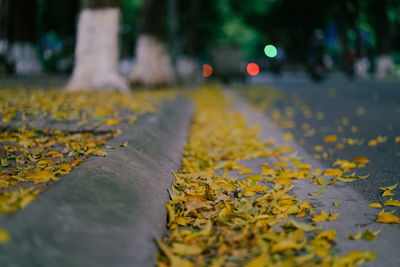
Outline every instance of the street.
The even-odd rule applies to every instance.
[[[275,106],[284,115],[287,108],[293,108],[293,118],[286,118],[295,122],[294,128],[285,129],[294,135],[296,141],[303,146],[311,154],[320,155],[324,165],[329,167],[338,159],[351,160],[355,157],[366,157],[371,162],[357,172],[361,175],[369,173],[369,179],[359,179],[349,184],[372,202],[378,202],[382,200],[380,187],[393,185],[399,182],[400,176],[400,142],[394,139],[400,135],[400,81],[349,80],[341,76],[334,76],[321,83],[314,83],[303,74],[287,74],[280,78],[276,78],[266,75],[261,75],[252,79],[252,85],[266,85],[284,92],[287,96],[286,101],[278,101]],[[315,146],[322,146],[329,155],[325,161],[321,155],[323,153],[315,151]],[[329,135],[336,135],[339,142],[326,143],[322,140]],[[370,147],[367,142],[376,138],[382,136],[382,142]],[[400,193],[400,187],[393,190],[396,195]],[[343,144],[343,148],[337,147],[338,143]],[[311,113],[304,112],[308,107]]]

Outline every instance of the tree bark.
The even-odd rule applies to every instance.
[[[146,0],[142,9],[140,16],[140,35],[139,35],[136,47],[136,58],[130,76],[131,83],[147,86],[160,86],[171,85],[175,79],[174,69],[171,60],[169,49],[166,40],[167,25],[166,20],[167,1],[163,0]]]
[[[120,11],[118,7],[119,1],[115,0],[82,0],[82,9],[79,16],[75,54],[75,63],[73,73],[67,86],[67,90],[118,90],[124,92],[128,91],[128,87],[126,82],[118,73],[118,39]]]

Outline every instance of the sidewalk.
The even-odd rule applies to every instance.
[[[165,232],[166,214],[164,204],[168,199],[167,188],[171,186],[172,178],[171,170],[178,170],[180,163],[183,146],[186,139],[191,115],[192,105],[187,98],[179,97],[174,100],[165,102],[157,114],[141,115],[134,125],[124,130],[122,134],[107,143],[110,147],[118,147],[114,150],[107,150],[108,156],[104,158],[92,157],[55,184],[24,209],[14,215],[1,215],[0,225],[8,230],[12,241],[8,244],[0,246],[0,266],[152,266],[155,261],[156,249],[154,238],[160,238]],[[118,146],[127,142],[125,149]]]

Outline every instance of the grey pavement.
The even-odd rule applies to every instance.
[[[315,153],[314,146],[323,145],[326,149],[335,146],[322,142],[325,135],[336,134],[338,138],[351,138],[365,141],[363,145],[346,146],[342,149],[335,149],[324,165],[329,166],[338,159],[352,160],[355,156],[362,156],[367,158],[372,162],[364,168],[359,170],[359,174],[370,173],[370,178],[349,183],[355,190],[359,192],[371,202],[377,202],[382,201],[380,186],[387,186],[399,183],[400,179],[400,143],[395,143],[394,138],[400,135],[400,81],[390,80],[384,81],[360,79],[351,81],[340,75],[334,75],[321,83],[314,83],[306,76],[300,73],[294,74],[286,73],[281,79],[268,75],[257,76],[252,80],[253,85],[268,86],[288,94],[287,102],[279,104],[275,107],[283,112],[286,107],[293,107],[295,111],[293,120],[296,124],[295,128],[284,130],[291,132],[297,141],[302,140],[304,149],[311,154]],[[305,118],[296,102],[300,98],[314,113],[313,118]],[[378,135],[387,137],[387,141],[375,147],[367,146],[368,141],[377,137]],[[308,123],[315,132],[312,136],[306,137],[302,128],[302,123]],[[319,111],[325,115],[322,120],[316,118],[315,113]],[[398,197],[400,194],[400,186],[393,191]],[[360,115],[356,113],[361,107],[364,111],[364,115]],[[357,133],[351,132],[351,126],[357,126]],[[346,118],[349,122],[347,126],[342,123],[342,118]],[[342,128],[342,133],[337,129]]]
[[[147,114],[140,116],[135,124],[127,129],[120,135],[108,142],[109,146],[118,146],[115,150],[107,150],[108,156],[104,158],[98,157],[91,157],[57,182],[23,210],[12,216],[4,215],[0,216],[0,225],[9,231],[12,241],[6,245],[0,245],[0,266],[66,266],[153,266],[157,255],[157,249],[154,240],[162,237],[165,233],[166,212],[164,205],[168,200],[167,190],[171,185],[173,178],[171,170],[179,170],[182,151],[186,140],[193,107],[187,98],[179,97],[174,100],[164,103],[157,114]],[[118,145],[128,142],[128,146],[124,149]]]

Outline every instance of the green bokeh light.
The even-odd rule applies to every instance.
[[[267,54],[265,55],[271,58],[275,57],[277,54],[277,50],[275,46],[273,45],[266,45],[264,49],[264,53]]]

